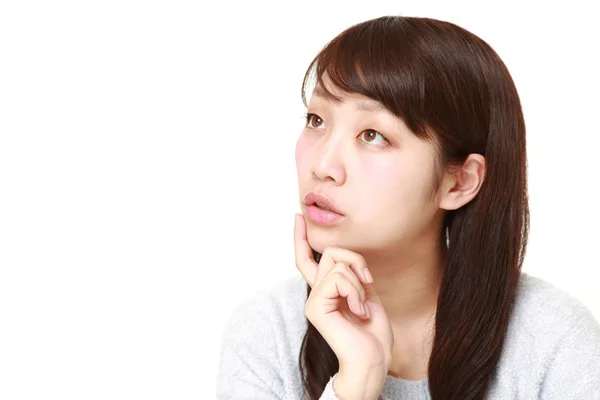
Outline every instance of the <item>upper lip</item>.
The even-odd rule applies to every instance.
[[[339,214],[343,215],[344,214],[337,209],[332,201],[323,195],[314,192],[310,192],[305,196],[304,201],[306,205],[310,205],[318,203],[327,207],[332,211]]]

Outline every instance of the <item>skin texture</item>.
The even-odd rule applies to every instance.
[[[307,215],[303,196],[312,191],[328,197],[344,217],[333,225],[318,225],[306,217],[296,221],[296,255],[297,265],[313,289],[307,304],[307,316],[328,342],[339,359],[347,359],[358,365],[357,356],[349,346],[379,343],[382,351],[363,355],[369,358],[368,365],[382,364],[375,374],[346,366],[345,371],[334,384],[336,391],[351,393],[343,387],[362,375],[382,384],[386,374],[416,380],[425,377],[444,253],[439,242],[444,212],[459,208],[474,198],[485,178],[485,160],[481,155],[471,154],[460,168],[445,172],[436,192],[432,192],[435,184],[434,164],[437,156],[433,144],[415,136],[403,122],[375,101],[358,94],[345,93],[331,86],[325,75],[324,82],[328,90],[341,98],[339,102],[326,98],[318,86],[309,100],[307,124],[298,138],[295,154],[302,214]],[[359,304],[364,298],[365,287],[372,295],[371,313],[376,307],[377,321],[376,338],[364,336],[364,317]],[[340,339],[340,332],[333,332],[332,324],[325,324],[326,316],[336,312],[354,324],[355,330],[345,330],[345,339]],[[317,267],[310,255],[310,247],[323,254],[320,264],[328,263],[327,271],[315,282]],[[332,280],[347,278],[346,287],[329,282],[328,290],[316,290],[319,284]],[[367,267],[375,282],[368,284],[363,271]],[[360,256],[364,264],[354,268],[351,259]],[[336,251],[347,251],[347,257],[332,257]],[[372,395],[378,394],[375,382]],[[394,334],[387,338],[388,327]],[[330,287],[342,288],[343,293]]]

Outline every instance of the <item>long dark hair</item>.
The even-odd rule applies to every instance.
[[[309,66],[302,87],[302,97],[305,104],[307,88],[312,76],[327,91],[322,79],[325,72],[334,86],[350,93],[358,93],[380,102],[404,121],[415,135],[434,144],[437,152],[436,174],[439,179],[446,168],[460,166],[471,153],[482,154],[486,160],[485,180],[475,198],[459,209],[446,212],[439,240],[447,247],[435,322],[434,340],[428,370],[429,389],[432,400],[484,399],[502,351],[526,248],[529,228],[525,127],[519,96],[507,68],[495,51],[482,39],[455,24],[430,18],[386,16],[357,24],[342,32],[324,47]],[[311,400],[318,400],[331,376],[338,372],[337,358],[327,343],[308,320],[308,327],[301,346],[299,365],[305,390]],[[311,290],[307,284],[307,297]]]

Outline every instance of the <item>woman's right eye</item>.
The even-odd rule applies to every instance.
[[[306,127],[311,128],[317,128],[324,127],[324,122],[321,117],[313,113],[307,113],[306,116]]]

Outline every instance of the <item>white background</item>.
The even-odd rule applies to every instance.
[[[578,297],[600,319],[598,176],[600,65],[598,58],[598,1],[544,2],[542,9],[519,2],[444,1],[338,2],[237,2],[121,1],[4,1],[0,7],[0,398],[5,399],[204,399],[213,398],[222,327],[233,307],[255,291],[297,273],[293,262],[292,229],[298,206],[293,146],[304,122],[299,88],[306,67],[324,43],[353,23],[389,13],[446,19],[465,27],[491,44],[507,64],[521,96],[528,130],[531,236],[524,271],[544,278]]]

